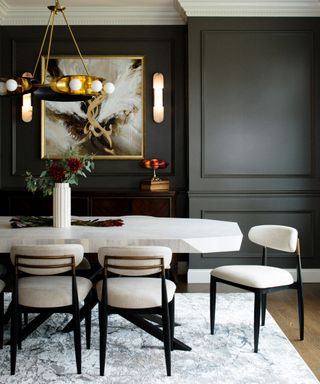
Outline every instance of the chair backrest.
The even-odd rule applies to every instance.
[[[46,245],[16,245],[11,248],[11,260],[14,266],[17,259],[19,264],[16,266],[20,271],[35,275],[53,275],[67,272],[72,269],[72,262],[74,259],[74,266],[79,265],[83,258],[84,250],[82,245],[78,244],[50,244]]]
[[[171,248],[159,246],[128,246],[126,247],[103,247],[98,250],[98,259],[101,266],[106,267],[109,272],[127,276],[143,276],[161,272],[162,266],[169,269],[172,256]],[[123,268],[128,266],[130,269]]]
[[[255,226],[250,229],[248,234],[248,238],[253,242],[264,247],[282,251],[292,253],[296,251],[298,246],[298,233],[296,229],[291,227],[278,225],[258,225],[260,226]]]

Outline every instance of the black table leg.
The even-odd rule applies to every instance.
[[[21,330],[21,340],[23,340],[28,336],[35,330],[53,314],[55,312],[47,311],[49,312],[44,312],[39,314],[23,328]],[[6,344],[9,345],[10,343],[10,339]]]
[[[155,337],[161,341],[163,341],[163,334],[162,330],[152,324],[143,317],[145,316],[133,315],[125,314],[121,314],[122,317],[134,324],[148,333]],[[173,345],[173,349],[175,350],[179,350],[190,351],[192,347],[190,347],[179,340],[175,338],[174,338],[172,343]]]
[[[160,340],[163,341],[163,331],[158,327],[162,325],[161,317],[160,319],[158,315],[151,314],[147,314],[142,316],[136,315],[130,315],[128,314],[124,315],[120,315],[125,318],[132,323],[136,325],[148,333]],[[180,350],[189,351],[192,349],[187,345],[175,338],[173,340],[173,349]],[[73,319],[64,327],[63,332],[71,332],[73,329]],[[86,310],[84,306],[80,310],[80,320],[84,319]],[[98,300],[96,296],[92,299],[91,306],[92,308],[97,304]],[[151,324],[150,321],[157,323],[158,325]]]

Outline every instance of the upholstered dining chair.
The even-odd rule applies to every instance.
[[[3,346],[3,335],[4,317],[4,290],[5,284],[1,279],[0,282],[0,347],[2,350]]]
[[[259,225],[251,228],[248,234],[249,239],[253,242],[263,247],[262,261],[262,265],[231,265],[218,267],[212,270],[211,274],[210,293],[210,312],[211,334],[214,334],[216,298],[216,283],[219,282],[244,289],[254,293],[254,352],[258,352],[258,348],[260,324],[260,315],[262,316],[261,325],[265,325],[265,321],[267,294],[271,292],[283,290],[290,288],[297,289],[298,312],[299,322],[300,340],[304,340],[304,314],[303,287],[301,275],[301,268],[300,247],[297,230],[291,227],[276,225]],[[296,254],[296,263],[297,279],[295,281],[289,272],[281,268],[267,266],[267,248],[290,253]]]
[[[125,247],[104,247],[99,249],[98,254],[99,262],[103,268],[103,279],[98,282],[96,286],[97,294],[99,301],[100,354],[100,376],[104,375],[105,364],[108,314],[116,313],[125,317],[134,314],[159,314],[162,318],[164,348],[165,352],[166,370],[168,376],[171,376],[171,341],[174,335],[174,298],[176,286],[172,281],[165,278],[165,269],[169,269],[172,255],[170,248],[159,246],[129,246]]]
[[[86,326],[87,348],[90,348],[91,306],[90,300],[92,284],[88,278],[76,276],[76,268],[82,260],[84,252],[82,245],[78,244],[52,244],[48,245],[21,245],[13,246],[11,250],[11,260],[15,268],[12,298],[11,339],[11,375],[15,374],[17,345],[21,348],[21,313],[42,313],[50,315],[57,312],[73,314],[74,332],[74,338],[77,372],[81,374],[81,351],[80,328],[79,303],[84,302],[86,306]]]

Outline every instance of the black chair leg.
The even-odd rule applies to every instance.
[[[11,375],[15,375],[16,363],[17,346],[18,330],[18,325],[19,323],[18,318],[17,303],[14,303],[15,299],[13,297],[13,304],[11,310],[11,346],[10,350],[11,368]]]
[[[173,344],[175,325],[175,300],[174,296],[172,300],[169,304],[169,309],[170,327],[170,332],[171,346],[171,350],[173,350]]]
[[[92,296],[91,291],[86,298],[85,301],[86,310],[85,319],[86,338],[86,345],[87,349],[90,349],[91,343],[91,306]]]
[[[74,337],[75,353],[76,359],[77,373],[81,375],[81,342],[80,321],[80,317],[78,304],[77,302],[74,306],[73,316],[74,322]]]
[[[23,314],[22,312],[18,310],[17,314],[18,320],[18,349],[21,350],[22,348],[22,318]]]
[[[171,353],[170,326],[169,311],[168,304],[167,304],[165,305],[164,305],[162,310],[163,332],[164,345],[165,355],[166,366],[167,376],[171,376]]]
[[[298,300],[298,308],[299,324],[300,336],[300,340],[304,340],[304,305],[303,288],[302,283],[300,284],[298,284],[297,292]]]
[[[3,346],[3,335],[4,317],[4,295],[3,290],[0,294],[0,347],[2,350]]]
[[[106,308],[101,304],[103,303],[99,302],[99,321],[100,341],[100,376],[104,376],[105,366],[106,351],[107,335],[107,325],[108,321],[107,317]]]
[[[257,353],[258,351],[259,334],[260,326],[260,322],[261,302],[261,296],[262,296],[260,292],[256,292],[255,294],[254,307],[254,352]]]
[[[210,327],[212,336],[214,334],[215,320],[216,301],[216,281],[212,275],[211,274],[210,285]]]
[[[261,315],[262,319],[261,320],[261,325],[264,326],[265,324],[266,309],[267,301],[267,294],[262,294],[261,299]]]

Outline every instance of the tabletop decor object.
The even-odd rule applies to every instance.
[[[17,216],[10,219],[10,224],[12,228],[42,227],[41,226],[49,227],[53,225],[53,218],[44,216]],[[81,220],[79,219],[71,221],[71,225],[80,226],[108,227],[121,226],[125,223],[122,219],[118,218],[116,219],[101,219],[103,220],[97,219]]]
[[[167,168],[168,164],[165,160],[157,159],[152,159],[150,160],[146,159],[141,162],[141,166],[145,168],[152,169],[153,169],[153,177],[149,180],[143,180],[141,183],[141,190],[158,191],[166,191],[170,189],[170,184],[169,180],[161,179],[157,176],[156,171],[156,169],[163,169]]]
[[[70,184],[78,185],[78,180],[80,176],[86,177],[94,168],[94,163],[92,160],[92,156],[80,156],[75,149],[70,149],[65,158],[46,161],[46,169],[41,173],[39,177],[35,177],[27,170],[25,179],[27,190],[33,192],[40,190],[44,196],[49,196],[53,194],[53,226],[61,228],[70,227],[71,223],[71,195]]]

